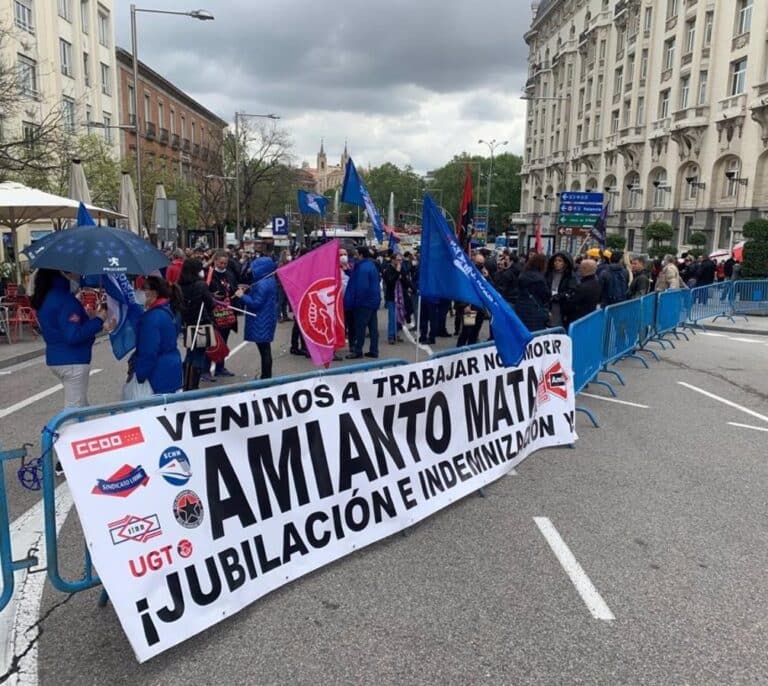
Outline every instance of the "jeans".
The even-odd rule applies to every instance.
[[[267,342],[263,343],[256,343],[261,359],[261,379],[268,379],[272,377],[272,362],[271,343]]]
[[[87,393],[88,389],[90,365],[86,364],[78,364],[76,365],[58,365],[49,367],[52,372],[59,380],[63,386],[64,392],[64,408],[83,407],[88,406]]]
[[[386,307],[388,315],[388,340],[392,340],[395,339],[398,331],[396,303],[392,301],[386,301]]]
[[[370,338],[370,354],[375,355],[379,355],[378,342],[378,330],[377,309],[358,307],[354,311],[354,318],[355,336],[353,353],[360,355],[362,354],[367,328]]]

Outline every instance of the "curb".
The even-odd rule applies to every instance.
[[[758,330],[740,327],[735,327],[715,325],[705,325],[701,327],[708,331],[728,332],[733,333],[745,334],[763,336],[768,336],[768,330]]]
[[[25,362],[38,357],[43,357],[45,354],[45,348],[40,348],[0,360],[0,369],[10,367],[20,363]]]

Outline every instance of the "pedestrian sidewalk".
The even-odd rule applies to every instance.
[[[699,322],[706,330],[745,334],[762,335],[768,336],[768,316],[750,315],[748,318],[741,315],[733,315],[733,322],[726,318],[720,317],[716,321],[708,320]]]
[[[12,366],[19,363],[44,355],[45,351],[45,346],[42,338],[33,338],[28,335],[22,340],[11,344],[7,344],[7,339],[3,336],[0,340],[0,369]]]

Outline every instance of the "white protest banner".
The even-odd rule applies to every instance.
[[[501,477],[535,450],[575,442],[571,346],[568,336],[551,335],[534,338],[519,368],[503,368],[494,347],[457,353],[445,358],[378,370],[329,375],[191,401],[180,395],[170,403],[64,426],[55,445],[73,494],[91,556],[139,661],[143,661],[201,631],[288,582],[360,548],[399,531]]]

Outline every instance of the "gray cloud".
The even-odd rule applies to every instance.
[[[521,38],[530,21],[529,5],[518,0],[410,0],[334,0],[330,4],[298,0],[207,0],[202,4],[217,17],[212,23],[180,17],[139,14],[139,58],[229,121],[235,110],[279,113],[294,139],[296,157],[312,160],[320,137],[350,138],[350,149],[378,164],[388,159],[422,169],[437,166],[497,126],[497,137],[525,130],[514,118],[522,118],[525,109],[514,106],[524,79],[528,49]],[[130,46],[128,7],[121,2],[115,12],[118,44]],[[162,9],[189,10],[188,0],[163,0]],[[522,140],[513,143],[517,151],[523,148]]]

